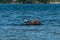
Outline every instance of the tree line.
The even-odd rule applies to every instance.
[[[0,3],[49,3],[50,1],[54,1],[54,0],[0,0]],[[55,1],[56,1],[56,0]]]

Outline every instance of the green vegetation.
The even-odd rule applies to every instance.
[[[0,3],[44,3],[55,2],[60,2],[60,0],[0,0]]]
[[[0,0],[0,3],[9,3],[13,0]]]
[[[60,2],[60,0],[51,0],[49,1],[56,2]]]

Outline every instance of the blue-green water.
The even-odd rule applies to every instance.
[[[0,4],[0,40],[60,40],[60,4]],[[26,26],[28,25],[22,25],[24,24],[23,19],[25,19],[25,18],[29,20],[39,19],[41,21],[42,25],[30,25]]]

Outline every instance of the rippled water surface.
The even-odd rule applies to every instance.
[[[60,4],[0,4],[0,40],[60,40]],[[23,19],[34,20],[35,19],[39,19],[41,21],[42,25],[24,25]]]

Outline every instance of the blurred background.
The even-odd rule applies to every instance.
[[[54,3],[52,4],[56,3],[60,3],[60,0],[0,0],[0,3],[22,3],[20,4],[24,3],[22,4],[28,3],[33,4],[37,3],[35,4],[44,3],[51,3],[49,4]]]

